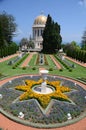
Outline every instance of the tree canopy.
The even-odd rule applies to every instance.
[[[49,15],[48,15],[45,27],[42,37],[43,37],[43,50],[41,50],[45,53],[55,53],[57,49],[58,51],[61,47],[62,38],[60,34],[60,25],[56,22],[53,21],[51,16]]]
[[[81,48],[84,50],[86,50],[86,31],[84,31],[82,38]]]
[[[0,48],[2,48],[4,46],[8,46],[12,41],[12,39],[15,34],[14,33],[16,32],[16,28],[17,26],[15,22],[15,18],[11,15],[10,15],[5,12],[4,12],[0,14]]]
[[[20,42],[20,47],[25,46],[26,44],[27,48],[31,48],[33,49],[34,48],[34,44],[31,37],[30,36],[29,40],[26,38],[22,38]]]
[[[72,42],[64,45],[63,48],[64,51],[67,55],[68,56],[80,61],[86,63],[86,51],[81,49],[79,45],[74,41],[72,41]]]

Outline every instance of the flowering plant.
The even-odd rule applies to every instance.
[[[61,86],[61,82],[59,81],[50,81],[46,80],[46,83],[49,85],[54,87],[55,89],[55,91],[49,94],[43,94],[35,93],[32,89],[32,88],[34,85],[38,85],[42,83],[44,81],[41,79],[37,81],[31,80],[25,80],[25,84],[27,85],[22,86],[24,85],[17,86],[14,88],[21,91],[25,91],[24,92],[20,97],[20,100],[36,99],[37,99],[40,104],[43,108],[46,108],[49,103],[51,100],[51,99],[55,99],[63,101],[69,101],[70,103],[70,100],[66,94],[63,93],[68,92],[72,91],[71,90],[70,88],[65,86]]]

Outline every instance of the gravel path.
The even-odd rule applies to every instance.
[[[76,61],[76,60],[69,57],[65,56],[65,58],[74,62],[84,67],[86,67],[86,63],[82,63],[78,61]]]
[[[0,59],[0,62],[3,62],[10,59],[11,58],[16,57],[14,56],[18,56],[18,54],[13,54],[15,55],[11,55]]]
[[[29,65],[28,64],[32,57],[34,53],[30,53],[23,63],[22,63],[21,67],[25,67]]]
[[[61,69],[62,68],[60,64],[58,63],[53,55],[50,55],[51,58],[55,64],[58,69]]]

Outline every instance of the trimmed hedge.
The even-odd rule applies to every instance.
[[[12,69],[16,69],[16,67],[17,67],[27,58],[29,54],[28,53],[26,54],[17,62],[13,65]]]

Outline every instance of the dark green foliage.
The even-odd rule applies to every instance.
[[[84,31],[84,33],[82,37],[82,41],[81,46],[82,50],[86,50],[86,31]]]
[[[27,69],[25,68],[27,67],[22,67],[23,70]]]
[[[18,47],[16,43],[10,42],[12,43],[8,46],[4,47],[0,49],[0,57],[3,57],[16,53],[16,52],[18,49]]]
[[[56,55],[54,55],[57,60],[67,69],[70,69],[68,65],[63,61]],[[61,70],[60,69],[60,71],[61,71]]]
[[[33,67],[32,70],[36,70],[36,67]]]
[[[69,69],[69,72],[72,72],[72,69]]]
[[[58,70],[61,71],[63,71],[63,69]]]
[[[30,37],[29,41],[27,38],[22,38],[19,44],[20,46],[21,47],[26,45],[28,49],[29,48],[34,48],[34,44],[31,37]]]
[[[22,38],[20,42],[20,48],[21,46],[25,46],[26,45],[27,47],[29,42],[27,38]]]
[[[1,127],[0,130],[3,130]]]
[[[28,53],[26,54],[19,60],[13,65],[12,69],[16,69],[16,67],[17,67],[26,59],[29,54]]]
[[[10,45],[13,37],[14,35],[15,30],[16,32],[16,26],[18,25],[16,25],[14,17],[12,15],[8,15],[6,12],[2,12],[4,13],[0,14],[0,48],[2,48]]]
[[[67,56],[71,57],[82,62],[86,63],[86,51],[81,49],[76,45],[69,43],[71,44],[66,44],[64,47],[64,51],[66,52]]]
[[[78,77],[80,78],[76,78],[86,83],[86,77]]]
[[[62,38],[60,34],[60,25],[57,24],[59,23],[55,23],[52,19],[50,15],[48,15],[46,24],[43,34],[43,50],[41,50],[45,53],[55,53],[57,49],[58,51],[61,47]]]
[[[49,68],[49,71],[53,71],[53,68]]]

